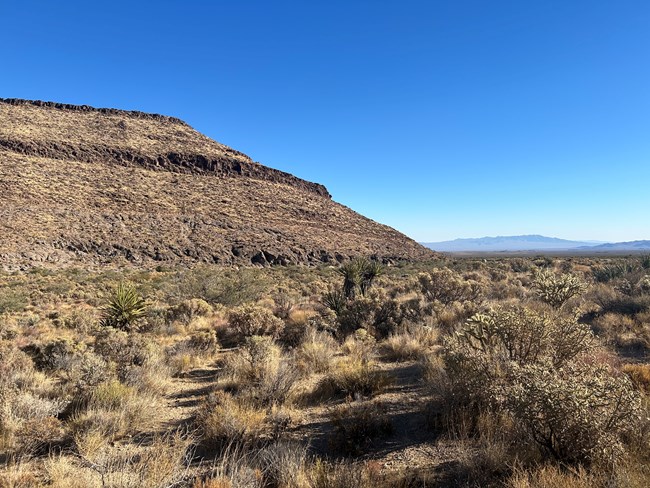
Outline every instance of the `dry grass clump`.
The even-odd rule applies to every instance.
[[[166,361],[172,371],[172,376],[178,376],[213,359],[220,347],[215,330],[199,330],[194,332],[188,337],[167,348],[166,353]]]
[[[209,446],[223,447],[231,444],[256,445],[277,437],[290,423],[290,418],[277,409],[266,409],[224,391],[216,391],[209,396],[206,401],[199,409],[196,419],[196,425],[200,430],[203,443]]]
[[[158,400],[156,396],[124,384],[117,379],[113,379],[99,385],[88,392],[84,393],[84,397],[78,401],[80,408],[75,412],[68,425],[78,447],[82,443],[88,442],[89,438],[95,439],[103,438],[108,442],[145,430],[155,422],[155,412],[152,408]]]
[[[331,370],[319,384],[315,393],[316,396],[326,397],[340,395],[356,398],[376,396],[392,384],[393,380],[391,376],[380,369],[374,361],[352,356],[348,356],[339,359],[334,365]]]
[[[622,371],[629,376],[633,383],[638,389],[646,394],[650,394],[650,364],[627,364],[622,367]]]
[[[412,326],[402,332],[389,336],[381,345],[382,350],[387,359],[398,361],[416,360],[421,358],[439,343],[440,335],[438,330],[434,328],[423,326]]]
[[[356,403],[348,403],[331,409],[329,416],[334,428],[329,440],[330,447],[336,455],[355,456],[363,454],[372,443],[393,433],[393,425],[380,404],[370,402]]]
[[[49,485],[57,487],[102,487],[106,486],[125,487],[141,487],[156,488],[166,486],[175,486],[188,479],[187,462],[191,456],[190,451],[191,440],[176,433],[164,436],[158,436],[146,445],[130,445],[122,448],[105,444],[94,451],[82,451],[79,458],[72,458],[61,455],[51,457],[46,461],[45,466]]]
[[[324,373],[330,370],[334,358],[338,351],[339,346],[335,339],[329,334],[325,332],[310,329],[305,336],[295,352],[295,357],[297,365],[304,373]]]
[[[59,442],[63,437],[59,421],[55,418],[65,407],[67,401],[54,395],[51,383],[44,374],[35,370],[32,361],[26,354],[10,344],[0,344],[0,451],[31,455],[42,450],[48,446]],[[49,430],[43,426],[50,426]]]
[[[299,371],[292,361],[270,337],[252,336],[247,339],[239,352],[229,356],[224,366],[225,373],[229,378],[232,386],[237,392],[238,396],[243,397],[261,406],[280,405],[286,402],[299,375]]]

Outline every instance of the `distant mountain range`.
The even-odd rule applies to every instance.
[[[611,243],[587,240],[583,241],[575,241],[537,235],[520,235],[518,236],[504,236],[458,239],[447,241],[428,243],[422,243],[425,247],[442,252],[490,252],[513,251],[563,251],[567,250],[588,251],[631,251],[650,250],[650,240],[633,241],[629,242]]]

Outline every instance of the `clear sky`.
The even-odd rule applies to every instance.
[[[291,1],[135,1],[0,0],[0,97],[15,97],[148,111],[178,116],[214,139],[249,154],[256,161],[326,185],[336,200],[376,220],[392,226],[423,242],[466,237],[536,233],[571,239],[629,240],[650,238],[650,3],[646,0],[567,0]]]

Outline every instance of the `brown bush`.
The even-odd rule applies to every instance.
[[[229,312],[228,319],[231,330],[237,340],[242,341],[248,337],[255,336],[270,336],[276,339],[281,335],[285,325],[283,321],[275,316],[267,309],[253,305],[243,305]]]
[[[348,403],[332,409],[329,416],[334,428],[333,432],[329,440],[330,448],[337,454],[358,456],[364,454],[367,448],[374,442],[383,437],[390,435],[393,431],[393,426],[380,404],[371,403]]]

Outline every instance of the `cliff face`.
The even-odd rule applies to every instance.
[[[278,264],[328,262],[359,254],[374,255],[382,259],[422,259],[433,256],[428,250],[394,230],[363,217],[332,200],[325,187],[251,161],[247,155],[205,137],[177,118],[153,114],[34,101],[0,99],[0,266],[7,268],[114,263],[144,265],[160,263]]]

